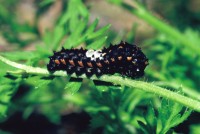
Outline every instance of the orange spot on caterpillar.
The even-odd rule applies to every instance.
[[[69,60],[69,63],[73,66],[75,66],[75,64],[73,60]]]
[[[60,59],[61,62],[65,65],[66,65],[66,63],[64,59]]]
[[[113,58],[111,58],[111,61],[114,62],[116,60]]]
[[[60,63],[60,61],[58,60],[54,60],[55,63],[59,65]]]
[[[104,62],[104,63],[109,64],[109,61],[107,60],[105,61]]]
[[[95,64],[99,67],[102,67],[102,64],[99,62],[98,62]]]
[[[84,66],[82,62],[83,61],[78,61],[79,66],[84,67]]]
[[[127,57],[127,60],[130,61],[132,60],[132,57]]]
[[[89,67],[93,67],[91,62],[87,62],[87,64]]]
[[[119,55],[118,60],[122,60],[122,56],[120,56]]]

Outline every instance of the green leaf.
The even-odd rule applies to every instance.
[[[105,26],[100,29],[92,34],[90,34],[87,38],[89,39],[93,39],[98,37],[104,34],[105,34],[105,32],[109,29],[111,25],[109,24]]]
[[[79,19],[78,18],[78,14],[74,13],[75,14],[71,16],[69,22],[69,27],[70,31],[72,34],[76,31],[79,31],[76,29],[81,27],[79,26],[83,24],[78,21]]]
[[[181,114],[181,113],[184,108],[183,106],[179,104],[172,101],[166,100],[168,99],[163,99],[161,105],[161,106],[158,110],[158,118],[161,122],[162,126],[162,130],[161,128],[160,133],[165,133],[169,131],[170,129],[184,121],[191,113],[191,110],[187,109],[182,113],[184,114]]]
[[[145,117],[144,115],[144,118],[146,122],[147,123],[141,122],[143,121],[138,121],[139,125],[140,125],[143,132],[145,133],[149,133],[156,134],[157,126],[157,122],[158,124],[157,120],[154,108],[153,108],[152,104],[151,104],[148,109],[148,113],[147,113]]]
[[[90,44],[86,47],[89,49],[93,49],[97,50],[101,48],[102,48],[104,42],[106,41],[107,37],[106,35],[105,37],[103,37],[95,41],[91,44]]]
[[[78,10],[82,17],[83,15],[84,19],[86,16],[86,19],[89,15],[89,11],[88,10],[82,1],[83,0],[77,0],[77,5],[79,5],[78,8]]]
[[[95,19],[95,21],[90,25],[85,34],[88,35],[92,34],[97,26],[98,25],[99,19]]]
[[[191,110],[185,109],[185,110],[182,114],[182,112],[184,108],[183,106],[179,104],[174,102],[167,99],[162,99],[161,105],[158,107],[158,111],[156,115],[155,110],[154,108],[153,110],[153,106],[150,106],[148,110],[148,112],[144,118],[146,122],[146,125],[145,123],[139,124],[142,128],[143,132],[144,130],[147,131],[149,133],[157,133],[161,134],[168,133],[172,133],[172,128],[183,122],[191,113]]]
[[[92,118],[90,122],[90,126],[91,124],[92,129],[94,129],[105,126],[106,122],[103,116],[102,115],[96,116],[96,114],[92,116],[95,116],[93,117]]]
[[[17,61],[20,60],[27,60],[37,58],[39,55],[34,51],[14,51],[10,52],[5,52],[0,54],[8,58],[9,59]]]
[[[73,79],[73,81],[71,81],[65,85],[65,88],[64,88],[66,92],[73,95],[74,93],[75,95],[76,91],[77,93],[80,88],[82,84],[82,79]]]
[[[143,100],[144,99],[144,95],[145,95],[145,99],[151,98],[151,94],[147,95],[145,92],[138,90],[134,90],[129,88],[127,89],[125,88],[123,96],[122,100],[123,98],[123,105],[121,105],[125,108],[123,109],[126,109],[128,113],[132,113],[135,109],[135,108],[139,102]]]
[[[122,0],[107,0],[107,1],[112,3],[115,4],[120,5],[122,2]]]
[[[5,82],[5,78],[4,81],[1,81],[0,86],[1,84],[0,89],[0,122],[4,121],[4,120],[7,116],[7,112],[10,105],[10,101],[14,93],[18,87],[19,84],[17,84],[13,82],[13,83],[6,81]],[[16,86],[13,86],[14,85]]]
[[[52,3],[56,1],[54,0],[44,0],[38,4],[41,6],[44,6]]]
[[[190,126],[190,134],[195,134],[199,132],[200,132],[200,123],[196,124],[194,124]]]
[[[33,84],[33,85],[35,89],[40,89],[44,87],[42,86],[47,86],[51,81],[52,83],[52,79],[43,77],[43,78],[40,76],[33,76],[35,77],[30,77],[27,79],[26,80],[27,83],[32,84]]]
[[[77,24],[75,29],[73,29],[73,31],[70,36],[69,36],[64,44],[65,47],[68,48],[75,47],[79,45],[86,39],[85,36],[81,36],[81,35],[83,32],[86,26],[87,22],[87,20],[82,20],[80,21],[79,19],[78,23],[80,24]]]
[[[148,110],[148,116],[144,119],[148,122],[146,123],[151,125],[150,131],[149,129],[149,132],[156,133],[157,125],[157,120],[154,108],[153,109],[152,103]]]
[[[147,125],[143,122],[141,121],[137,121],[140,126],[140,128],[143,132],[145,134],[150,134],[148,133],[149,131]]]
[[[59,47],[61,40],[62,42],[62,39],[66,33],[65,28],[64,30],[63,26],[57,25],[54,30],[53,36],[53,40],[52,38],[53,42],[50,43],[52,43],[52,47],[55,51],[57,47],[58,49],[58,45]]]

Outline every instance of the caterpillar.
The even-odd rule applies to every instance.
[[[61,51],[57,52],[54,52],[54,55],[49,57],[50,59],[49,63],[47,64],[47,68],[49,72],[54,73],[55,71],[62,70],[66,71],[69,74],[76,73],[77,76],[84,74],[88,77],[90,77],[95,74],[97,77],[102,75],[105,74],[111,74],[118,73],[122,75],[122,76],[126,76],[135,79],[133,78],[138,78],[144,75],[144,71],[146,67],[148,64],[148,60],[147,58],[141,50],[142,49],[136,46],[137,45],[132,45],[126,42],[123,42],[123,41],[116,45],[111,45],[107,48],[103,48],[102,50],[87,50],[82,48],[78,49],[73,48],[71,49],[66,49],[62,47]]]

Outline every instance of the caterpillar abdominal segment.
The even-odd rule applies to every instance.
[[[56,71],[61,70],[67,71],[68,74],[76,73],[76,75],[80,75],[85,74],[89,77],[90,77],[95,74],[96,76],[100,76],[104,74],[111,74],[118,73],[124,76],[130,77],[132,78],[136,78],[140,77],[144,75],[144,70],[148,64],[148,60],[140,48],[135,45],[132,45],[126,42],[122,42],[117,45],[111,45],[110,47],[102,49],[103,50],[96,50],[76,49],[66,49],[62,48],[62,50],[58,52],[54,52],[54,55],[49,57],[50,59],[49,64],[48,62],[47,67],[48,71],[52,72],[52,73]]]

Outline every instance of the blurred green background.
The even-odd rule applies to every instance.
[[[174,1],[162,0],[140,0],[141,7],[136,1],[127,0],[124,2],[132,8],[123,5],[120,0],[33,0],[0,0],[0,55],[5,57],[13,61],[27,65],[45,68],[48,61],[48,56],[52,55],[52,50],[60,50],[61,46],[68,48],[81,46],[85,48],[99,49],[110,44],[117,44],[122,40],[140,46],[149,59],[149,65],[145,71],[145,76],[139,80],[150,82],[173,91],[180,90],[187,96],[200,101],[200,15],[200,0],[178,0]],[[200,114],[196,112],[192,112],[191,116],[185,115],[181,106],[177,114],[173,110],[179,106],[171,102],[166,102],[166,107],[175,106],[171,109],[160,109],[159,113],[170,113],[165,115],[166,121],[165,123],[159,115],[157,118],[157,131],[153,125],[151,117],[157,115],[151,111],[152,107],[156,109],[162,108],[166,100],[162,100],[157,96],[139,90],[131,89],[127,87],[119,87],[102,84],[99,85],[92,81],[87,79],[81,80],[70,80],[70,78],[52,77],[13,75],[7,75],[6,71],[17,69],[0,62],[0,127],[0,133],[10,134],[11,133],[48,133],[50,134],[79,133],[83,132],[88,133],[148,133],[153,132],[158,133],[175,132],[197,134],[200,130]],[[185,116],[184,120],[178,119],[179,123],[173,123],[172,116],[174,118],[179,114]],[[144,132],[138,120],[145,122],[150,129]],[[183,121],[189,116],[188,120],[184,122]],[[148,119],[151,120],[148,124]]]

